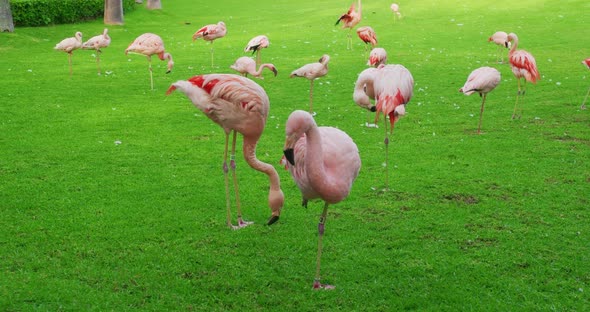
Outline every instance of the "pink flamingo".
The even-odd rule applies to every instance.
[[[358,11],[359,12],[355,11],[355,7],[354,2],[351,6],[348,11],[340,16],[335,25],[338,25],[342,20],[343,24],[342,29],[348,28],[349,30],[347,37],[347,49],[352,49],[352,39],[351,32],[354,27],[359,23],[362,17],[362,13],[361,0],[358,0]]]
[[[70,73],[70,78],[72,75],[72,59],[71,61],[73,51],[82,47],[82,33],[78,31],[79,32],[76,32],[74,37],[71,37],[64,39],[57,44],[54,48],[56,50],[64,51],[64,52],[68,53],[68,57]]]
[[[213,67],[214,62],[213,61],[214,54],[213,45],[214,40],[225,36],[227,32],[225,22],[221,21],[216,24],[212,24],[206,25],[201,28],[196,32],[192,35],[193,41],[201,38],[206,41],[210,41],[211,49],[210,48],[211,60],[211,66]]]
[[[164,43],[160,36],[152,33],[144,33],[135,39],[128,47],[125,51],[126,56],[128,53],[137,54],[141,54],[146,56],[148,60],[151,86],[151,90],[153,90],[153,73],[151,59],[151,55],[157,55],[161,61],[168,60],[167,67],[167,74],[170,73],[174,65],[173,59],[171,55],[165,51]]]
[[[369,26],[362,26],[364,27],[359,27],[357,30],[357,34],[361,40],[365,43],[365,48],[370,43],[373,48],[377,45],[378,41],[377,42],[377,37],[375,31]]]
[[[396,17],[401,20],[401,13],[399,11],[399,5],[396,3],[392,3],[390,7],[390,8],[392,11],[394,18],[394,23],[396,19]]]
[[[241,210],[236,173],[235,155],[236,143],[236,134],[240,133],[243,137],[243,156],[250,167],[267,175],[270,181],[268,200],[272,215],[267,224],[272,224],[278,220],[284,201],[284,196],[280,186],[280,180],[277,172],[274,167],[257,159],[255,154],[257,143],[265,127],[270,105],[268,97],[264,89],[250,79],[238,75],[228,74],[210,74],[206,75],[195,76],[185,81],[181,80],[171,85],[166,94],[170,93],[177,89],[186,95],[196,107],[202,111],[207,117],[224,129],[225,135],[225,147],[223,159],[223,169],[225,180],[225,186],[227,217],[227,226],[233,229],[239,229],[252,223],[243,220]],[[230,167],[232,171],[237,210],[237,226],[232,225],[231,220],[228,172]],[[229,169],[227,163],[229,138],[231,133],[233,135]]]
[[[580,109],[584,110],[586,109],[586,105],[585,104],[589,94],[590,94],[590,88],[589,88],[587,93],[581,106]],[[590,58],[588,58],[581,62],[583,63],[588,69],[590,69]]]
[[[251,39],[246,46],[244,50],[244,52],[248,52],[253,51],[251,52],[256,53],[256,66],[260,66],[260,55],[261,49],[266,48],[268,47],[270,43],[268,37],[263,35],[259,35]]]
[[[267,68],[273,72],[276,78],[277,73],[278,73],[276,68],[273,64],[267,63],[263,64],[259,66],[258,70],[256,70],[256,63],[252,58],[243,56],[237,59],[234,64],[230,66],[230,68],[237,71],[243,75],[243,76],[247,77],[247,73],[257,78],[263,79],[262,74],[262,69]]]
[[[100,64],[100,53],[102,53],[101,48],[105,48],[109,46],[111,42],[111,38],[108,34],[108,30],[109,29],[105,28],[102,34],[93,37],[88,40],[82,44],[82,49],[92,49],[96,51],[96,59],[97,63],[98,75],[102,74],[101,73]]]
[[[388,187],[388,156],[389,134],[393,133],[394,125],[400,116],[405,115],[405,106],[410,100],[413,94],[414,81],[410,72],[402,65],[381,65],[378,69],[378,73],[375,79],[374,84],[375,99],[377,100],[376,109],[377,113],[375,119],[375,124],[377,123],[380,113],[384,113],[385,141],[384,139],[386,155],[385,157],[386,177],[386,190]],[[389,117],[391,128],[390,132],[387,131],[387,117]]]
[[[324,54],[316,63],[307,64],[298,69],[294,70],[289,77],[303,77],[310,80],[310,105],[309,112],[313,114],[313,110],[312,106],[313,102],[313,92],[314,80],[318,78],[326,75],[328,71],[328,63],[330,59],[329,55]]]
[[[508,35],[506,32],[500,31],[498,31],[488,38],[488,42],[492,42],[497,45],[498,49],[497,50],[497,58],[499,57],[498,63],[504,63],[503,58],[503,54],[501,50],[504,48],[509,48]]]
[[[516,111],[519,97],[521,93],[524,95],[526,90],[526,82],[528,81],[534,84],[540,79],[540,75],[538,71],[534,57],[528,52],[524,50],[517,50],[518,42],[517,34],[511,33],[507,37],[509,42],[513,42],[509,54],[509,60],[511,67],[513,73],[517,79],[518,83],[518,90],[512,119],[516,118]],[[521,91],[521,78],[525,78],[524,86]]]
[[[377,107],[370,102],[375,99],[374,84],[375,79],[378,74],[378,69],[370,67],[364,70],[360,73],[356,81],[354,90],[353,95],[353,99],[356,104],[370,112],[375,112]],[[376,127],[376,124],[368,121],[365,124],[365,126],[370,127]],[[370,120],[370,113],[367,114]]]
[[[286,124],[286,139],[284,147],[284,156],[288,162],[287,166],[303,197],[302,206],[307,207],[308,200],[319,198],[324,201],[324,208],[318,226],[318,248],[316,262],[316,273],[312,289],[333,289],[334,285],[320,284],[320,266],[322,250],[322,242],[329,205],[338,203],[347,197],[360,170],[361,162],[358,149],[355,143],[344,131],[331,127],[318,127],[312,116],[304,111],[298,110],[291,113]]]
[[[501,75],[499,71],[494,68],[488,67],[481,67],[476,69],[468,76],[467,80],[464,85],[459,91],[466,95],[470,95],[475,92],[479,93],[482,98],[478,128],[477,133],[480,134],[480,131],[485,102],[487,94],[493,90],[499,84],[501,79]]]
[[[387,60],[387,53],[385,49],[381,48],[375,48],[371,50],[367,64],[367,65],[372,66],[376,68],[383,64],[386,64]]]

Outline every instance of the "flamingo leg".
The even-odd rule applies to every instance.
[[[152,67],[151,56],[147,56],[148,60],[148,68],[150,75],[151,90],[155,89],[154,88],[153,79],[153,72]]]
[[[310,114],[315,115],[313,112],[313,93],[314,79],[311,79],[310,82],[310,97],[309,112]]]
[[[580,109],[584,110],[586,109],[586,105],[585,104],[588,97],[590,93],[590,88],[589,88],[587,93],[581,106],[580,105]]]
[[[484,93],[483,96],[480,112],[479,122],[478,127],[477,133],[480,134],[480,130],[482,121],[482,118],[484,110],[484,106],[487,94],[488,93]]]
[[[322,284],[320,282],[320,269],[322,249],[323,245],[322,244],[328,208],[328,204],[326,201],[318,226],[318,249],[316,261],[316,273],[313,285],[313,289],[317,290],[318,289],[333,289],[336,287],[332,285]]]
[[[68,59],[69,65],[70,77],[72,77],[72,53],[70,53],[72,52],[68,53]]]
[[[228,175],[229,169],[227,162],[228,151],[229,139],[229,133],[226,133],[225,140],[225,145],[223,159],[223,168],[225,187],[226,202],[227,218],[226,222],[227,226],[233,229],[235,229],[231,222],[231,207],[229,191],[229,179]]]
[[[347,35],[347,50],[352,50],[352,36],[351,31],[352,33],[352,28],[349,28],[349,31]]]
[[[211,47],[210,51],[211,57],[211,66],[213,69],[214,65],[214,55],[213,42],[215,41],[211,41]]]
[[[259,67],[261,62],[260,55],[260,49],[257,49],[256,54],[257,54],[256,57],[256,65],[257,69]]]
[[[384,114],[384,121],[385,137],[384,141],[385,147],[385,190],[388,190],[388,185],[389,177],[388,170],[389,172],[388,163],[388,155],[389,137],[389,133],[387,130],[387,116],[388,115]]]
[[[513,113],[512,118],[513,119],[514,119],[518,116],[516,114],[517,108],[519,97],[521,93],[521,89],[520,78],[518,80],[518,89],[515,104]]]
[[[97,54],[96,58],[97,62],[97,65],[98,75],[101,75],[100,62],[100,52],[101,54],[100,50],[96,50]]]
[[[247,226],[253,223],[253,222],[244,221],[242,218],[241,205],[239,195],[239,191],[237,178],[236,173],[235,153],[236,145],[236,139],[237,133],[234,129],[233,132],[232,149],[230,157],[230,168],[232,172],[236,201],[237,211],[237,218],[238,226],[232,226],[233,229],[239,229]]]

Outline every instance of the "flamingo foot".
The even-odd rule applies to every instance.
[[[513,114],[512,117],[513,121],[515,119],[520,119],[521,118],[521,114]]]
[[[316,290],[322,290],[320,289],[327,290],[332,290],[336,288],[334,285],[325,284],[321,284],[319,280],[315,280],[313,285],[313,289]]]
[[[581,111],[582,110],[586,110],[586,104],[585,106],[584,104],[580,106]]]
[[[242,228],[246,227],[254,223],[249,221],[245,221],[241,218],[238,218],[238,225],[236,225],[228,224],[229,227],[234,230],[238,230]]]
[[[378,128],[378,125],[374,123],[370,123],[366,122],[365,125],[366,127],[371,128]]]
[[[267,225],[271,225],[278,221],[279,220],[279,216],[271,216],[268,221],[267,224]]]

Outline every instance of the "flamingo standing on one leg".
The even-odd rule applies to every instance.
[[[88,40],[82,44],[82,49],[92,49],[96,51],[96,56],[98,75],[102,74],[101,73],[100,64],[100,53],[102,53],[101,48],[105,48],[109,46],[111,42],[111,38],[108,34],[108,30],[109,29],[105,28],[102,34],[93,37]]]
[[[353,94],[353,98],[354,102],[362,108],[367,109],[368,119],[370,120],[370,112],[375,112],[377,107],[370,102],[375,99],[374,84],[375,79],[378,74],[378,70],[375,68],[367,68],[360,73],[356,81],[354,90]],[[366,127],[376,127],[376,124],[368,121],[365,124]]]
[[[334,289],[333,285],[320,284],[320,268],[322,249],[322,243],[329,204],[335,204],[343,200],[349,195],[352,185],[360,170],[361,164],[358,148],[351,138],[344,131],[331,127],[318,127],[311,115],[305,111],[297,110],[290,114],[286,124],[286,139],[284,147],[284,155],[288,162],[287,166],[303,197],[303,206],[307,207],[308,200],[319,198],[324,201],[324,208],[320,218],[318,229],[319,235],[315,277],[312,289]]]
[[[251,39],[246,46],[244,50],[244,52],[248,52],[253,51],[251,52],[256,53],[256,66],[260,66],[260,57],[261,49],[266,48],[268,47],[270,43],[268,37],[263,35],[259,35]]]
[[[64,51],[64,52],[68,53],[68,58],[70,73],[70,78],[72,75],[72,59],[71,61],[73,51],[82,47],[82,33],[78,31],[79,32],[76,32],[74,37],[71,37],[64,39],[57,44],[54,48],[56,50]]]
[[[513,42],[509,54],[509,60],[511,67],[513,73],[517,79],[518,83],[518,90],[512,119],[516,119],[516,113],[518,101],[520,94],[525,94],[527,81],[534,83],[541,79],[538,71],[534,57],[528,52],[524,50],[517,50],[518,42],[517,34],[511,33],[507,37],[509,42]],[[525,79],[524,85],[521,90],[521,78]]]
[[[152,33],[145,33],[136,38],[128,47],[125,51],[126,56],[129,53],[142,54],[146,56],[148,60],[149,65],[148,67],[150,75],[151,90],[153,90],[153,73],[151,59],[151,55],[157,55],[161,61],[168,60],[167,65],[167,74],[170,73],[174,65],[173,59],[171,54],[166,52],[163,41],[160,36]]]
[[[387,60],[387,53],[385,49],[381,48],[375,48],[371,50],[367,64],[367,65],[372,66],[376,68],[383,64],[386,64]]]
[[[354,27],[359,23],[362,17],[362,13],[361,0],[358,0],[358,13],[355,9],[354,2],[351,6],[348,11],[340,16],[335,25],[338,25],[342,20],[343,24],[342,28],[344,29],[348,28],[349,30],[347,37],[347,49],[352,49],[352,39],[351,32]]]
[[[385,188],[388,189],[388,155],[389,135],[393,133],[395,123],[401,116],[405,115],[405,106],[410,100],[413,94],[414,81],[410,71],[401,65],[382,65],[377,69],[378,73],[375,79],[374,84],[375,99],[377,100],[376,109],[377,113],[375,119],[376,124],[380,113],[384,113],[385,141],[384,139],[386,153],[385,158],[386,175]],[[389,132],[387,130],[387,117],[389,117],[391,128]]]
[[[586,105],[585,104],[589,94],[590,94],[590,88],[589,88],[587,93],[581,106],[580,105],[580,109],[584,110],[586,109]],[[590,69],[590,58],[588,58],[581,62],[589,69]]]
[[[500,63],[504,63],[502,49],[507,48],[509,48],[508,35],[506,32],[500,31],[498,31],[488,38],[488,42],[492,42],[497,45],[497,62]]]
[[[324,54],[316,63],[307,64],[298,69],[294,70],[289,77],[303,77],[310,80],[310,103],[309,112],[313,115],[313,92],[314,80],[318,78],[326,75],[328,71],[328,63],[330,59],[329,55]]]
[[[501,75],[499,71],[494,68],[488,67],[480,67],[472,72],[468,77],[464,85],[459,91],[466,95],[470,95],[475,92],[478,92],[482,98],[478,128],[477,133],[480,134],[481,125],[485,102],[487,94],[493,90],[499,84],[501,79]]]
[[[193,41],[202,38],[206,41],[210,41],[211,49],[210,48],[211,60],[211,66],[214,66],[213,58],[214,56],[213,43],[215,39],[221,38],[225,36],[227,32],[227,29],[225,24],[222,20],[216,24],[212,24],[206,25],[201,28],[196,32],[192,35]]]
[[[357,30],[357,34],[361,40],[365,43],[365,48],[367,49],[369,43],[370,43],[372,48],[374,48],[377,44],[378,43],[376,34],[372,27],[368,26],[362,26],[364,27],[359,27]]]
[[[394,21],[395,22],[397,16],[397,19],[401,19],[401,13],[399,11],[399,5],[396,3],[392,3],[390,7],[393,13]]]
[[[225,133],[225,147],[223,159],[223,170],[225,178],[225,185],[227,216],[227,226],[233,229],[239,229],[252,223],[243,220],[241,210],[236,173],[235,155],[236,143],[236,134],[240,133],[243,137],[243,154],[246,161],[251,168],[264,173],[269,177],[270,185],[268,200],[272,215],[267,224],[272,224],[278,220],[284,201],[284,196],[280,186],[280,180],[277,172],[274,167],[257,159],[256,154],[256,145],[265,127],[270,105],[268,97],[264,89],[250,79],[238,75],[228,74],[210,74],[206,75],[195,76],[185,81],[181,80],[171,85],[166,94],[170,93],[177,89],[186,95],[198,109],[202,111],[208,118],[222,127]],[[231,168],[232,172],[236,199],[238,225],[233,227],[231,220],[228,172]],[[231,133],[233,135],[229,168],[227,163],[229,138]]]
[[[252,58],[243,56],[237,59],[234,64],[230,66],[230,68],[237,71],[243,75],[243,76],[247,77],[247,73],[257,78],[264,79],[262,76],[262,69],[267,68],[273,72],[276,78],[277,73],[278,73],[276,68],[273,64],[267,63],[263,64],[259,66],[258,70],[256,70],[256,63]]]

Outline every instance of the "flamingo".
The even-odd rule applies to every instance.
[[[151,59],[151,55],[157,55],[161,61],[168,60],[167,67],[167,74],[170,73],[174,65],[173,59],[171,54],[166,52],[163,41],[160,36],[152,33],[144,33],[135,39],[128,47],[125,51],[126,56],[128,53],[137,54],[142,54],[146,56],[148,60],[151,86],[151,90],[153,90],[153,73]]]
[[[79,32],[76,32],[74,37],[71,37],[64,39],[57,44],[54,48],[56,50],[64,51],[64,52],[68,53],[68,57],[70,73],[70,78],[72,75],[72,59],[71,61],[73,51],[82,47],[82,33],[78,31]]]
[[[405,115],[405,106],[410,100],[413,94],[414,80],[409,70],[402,65],[382,65],[377,69],[378,73],[374,81],[374,86],[375,98],[377,102],[376,107],[377,113],[375,119],[375,124],[377,124],[380,112],[384,114],[385,141],[384,139],[386,153],[385,157],[386,177],[386,190],[388,187],[388,155],[389,135],[393,133],[394,125],[400,116]],[[387,117],[388,115],[391,126],[390,132],[387,131]]]
[[[309,200],[318,198],[324,201],[324,206],[318,226],[318,248],[316,260],[316,273],[312,289],[333,289],[334,285],[320,284],[320,266],[322,250],[322,243],[329,204],[337,204],[349,195],[352,185],[360,170],[361,162],[358,149],[355,143],[344,131],[331,127],[318,127],[312,116],[304,111],[298,110],[291,113],[286,124],[286,139],[284,147],[284,156],[288,162],[287,166],[303,197],[302,205],[306,207]]]
[[[220,21],[216,24],[212,24],[206,25],[199,29],[198,31],[194,33],[192,37],[194,41],[200,38],[206,41],[210,41],[211,47],[210,51],[211,57],[211,66],[214,66],[213,58],[214,56],[213,43],[215,39],[221,38],[225,36],[227,32],[226,26],[223,21]]]
[[[355,11],[355,7],[354,2],[351,6],[348,11],[340,16],[335,25],[338,25],[341,21],[343,22],[342,29],[348,28],[349,30],[347,37],[347,49],[352,49],[352,39],[351,32],[354,27],[359,23],[362,17],[362,13],[361,0],[358,0],[358,11],[359,12]]]
[[[169,95],[173,91],[178,90],[185,94],[197,108],[203,112],[207,117],[224,129],[225,135],[225,147],[223,159],[223,171],[225,179],[225,186],[227,217],[227,226],[233,229],[240,229],[252,223],[243,220],[241,210],[236,173],[235,155],[236,143],[236,134],[240,133],[243,137],[243,156],[250,167],[267,175],[270,181],[268,201],[272,214],[267,224],[274,224],[279,218],[284,201],[284,196],[280,186],[280,180],[277,172],[274,167],[257,159],[255,154],[257,143],[265,127],[270,105],[268,97],[264,89],[250,79],[235,74],[210,74],[195,76],[187,80],[181,80],[172,84],[165,94]],[[232,171],[237,210],[237,226],[232,225],[231,219],[228,170]],[[229,168],[227,164],[229,137],[233,135]]]
[[[509,60],[511,67],[513,73],[517,79],[518,85],[518,90],[512,119],[516,119],[516,111],[519,97],[521,93],[524,95],[526,90],[526,82],[528,81],[535,84],[540,79],[540,75],[538,71],[534,57],[528,52],[524,50],[517,50],[518,42],[518,38],[516,34],[510,33],[507,38],[512,44],[509,54]],[[525,79],[524,85],[521,91],[521,78]]]
[[[467,80],[464,85],[459,91],[466,95],[470,95],[475,92],[479,93],[482,98],[478,128],[477,133],[480,134],[480,131],[485,102],[487,94],[493,90],[500,82],[501,78],[501,74],[497,69],[489,67],[481,67],[476,69],[468,76]]]
[[[353,99],[356,104],[370,112],[375,112],[377,107],[370,102],[375,99],[374,84],[375,79],[378,73],[378,69],[370,67],[364,70],[360,73],[356,81],[354,90],[353,95]],[[375,123],[366,122],[364,126],[371,127],[376,127]]]
[[[273,72],[276,78],[277,73],[278,73],[276,68],[273,64],[267,63],[263,64],[259,66],[258,70],[256,70],[256,62],[249,57],[244,56],[237,59],[234,64],[230,66],[230,68],[237,71],[246,77],[248,73],[249,74],[257,78],[263,79],[262,74],[262,69],[267,68]]]
[[[364,27],[359,27],[357,30],[357,34],[361,40],[365,43],[365,47],[366,49],[368,43],[370,43],[373,49],[377,44],[378,43],[375,31],[369,26],[362,26]]]
[[[394,21],[395,23],[396,17],[401,20],[401,13],[399,11],[399,5],[396,3],[392,3],[390,7],[393,13]]]
[[[314,80],[318,78],[326,75],[328,71],[328,63],[330,59],[329,55],[324,54],[316,63],[307,64],[298,69],[294,70],[289,77],[303,77],[310,80],[310,105],[309,109],[310,113],[313,113],[313,107],[312,109],[313,99],[313,90]]]
[[[375,48],[371,50],[367,64],[367,65],[372,66],[376,68],[383,64],[386,64],[387,60],[387,53],[385,49],[381,48]]]
[[[243,52],[247,52],[251,51],[256,54],[256,66],[260,66],[260,55],[261,49],[266,48],[268,47],[270,43],[268,37],[263,35],[259,35],[251,39],[246,46]]]
[[[585,104],[589,94],[590,94],[590,88],[589,88],[587,93],[581,106],[580,105],[580,109],[584,110],[586,109],[586,105]],[[581,62],[589,69],[590,69],[590,58],[588,58]]]
[[[509,48],[508,35],[506,32],[500,31],[498,31],[488,38],[488,42],[492,42],[497,45],[498,49],[497,54],[497,56],[500,55],[500,59],[497,63],[504,63],[503,59],[503,55],[501,51],[504,48]]]
[[[108,34],[108,30],[109,29],[105,28],[102,34],[93,37],[88,40],[82,44],[82,49],[94,49],[96,52],[96,59],[97,63],[98,75],[102,74],[101,73],[100,66],[100,53],[102,53],[101,48],[105,48],[109,46],[111,42],[111,38]]]

